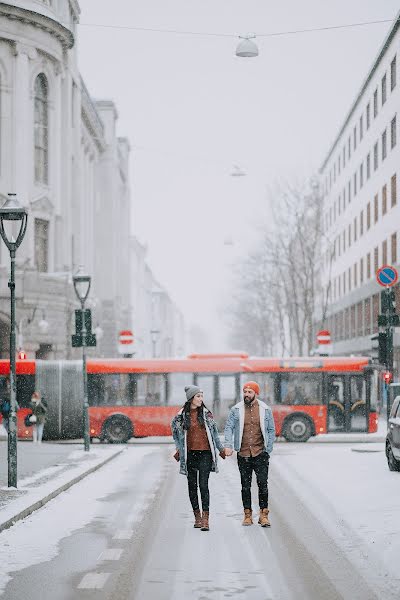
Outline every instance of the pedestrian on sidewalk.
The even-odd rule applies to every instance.
[[[9,377],[6,377],[3,384],[0,394],[0,412],[2,416],[2,424],[8,435],[9,431],[9,421],[11,409],[11,404],[10,381]],[[19,408],[18,403],[16,406],[16,410],[20,409]]]
[[[46,402],[42,399],[40,394],[38,391],[34,391],[31,397],[30,407],[33,413],[30,416],[30,422],[32,423],[33,431],[33,442],[38,443],[42,443],[43,432],[46,420],[47,406]]]
[[[241,492],[244,511],[244,517],[242,525],[248,526],[253,524],[252,515],[252,504],[251,495],[252,473],[255,472],[259,493],[259,505],[260,511],[258,523],[263,527],[270,527],[268,503],[268,482],[269,460],[275,438],[275,426],[271,408],[258,398],[260,392],[259,385],[254,381],[249,381],[243,385],[243,400],[232,407],[229,413],[224,432],[226,456],[231,456],[234,450],[238,452],[237,458],[241,481]]]
[[[185,387],[186,401],[183,407],[174,418],[171,424],[172,433],[176,447],[175,459],[180,462],[180,473],[187,476],[189,497],[195,517],[194,527],[199,528],[203,531],[209,531],[209,492],[208,483],[210,472],[218,472],[217,457],[217,449],[221,458],[225,458],[225,452],[219,437],[217,427],[212,414],[205,406],[203,400],[203,393],[199,387],[192,385]],[[202,513],[199,506],[198,488],[200,489]]]

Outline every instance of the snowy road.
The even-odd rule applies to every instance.
[[[242,528],[239,478],[235,458],[224,461],[219,475],[211,475],[211,532],[194,530],[186,490],[186,479],[177,473],[177,465],[171,458],[171,447],[130,447],[120,456],[26,519],[0,535],[0,558],[3,568],[0,573],[0,591],[5,599],[58,600],[86,599],[115,600],[217,600],[229,598],[292,600],[371,600],[397,598],[383,580],[366,581],[350,561],[346,549],[320,521],[324,516],[306,496],[307,477],[314,480],[313,497],[321,479],[307,469],[307,461],[318,463],[322,457],[346,451],[333,444],[329,449],[284,444],[277,445],[271,464],[271,530],[257,526]],[[289,473],[297,461],[297,481]],[[298,497],[293,491],[293,480],[302,492]],[[333,518],[327,503],[326,522]]]

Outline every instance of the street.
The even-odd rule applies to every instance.
[[[370,444],[370,452],[353,452],[355,445],[334,443],[322,446],[315,444],[277,444],[271,462],[270,491],[271,529],[263,529],[256,525],[246,528],[241,526],[242,516],[239,479],[235,458],[224,460],[218,475],[212,474],[210,479],[211,505],[210,532],[195,531],[186,488],[186,478],[178,474],[177,465],[171,458],[172,445],[129,445],[121,455],[10,529],[1,533],[0,559],[7,568],[0,574],[0,586],[4,599],[13,600],[28,597],[34,600],[64,600],[85,598],[162,600],[191,598],[200,600],[245,597],[250,600],[283,599],[333,600],[337,599],[368,600],[399,597],[375,555],[368,556],[368,543],[347,529],[347,546],[328,526],[336,517],[327,504],[325,516],[315,508],[315,501],[328,480],[308,468],[320,462],[329,468],[336,455],[340,458],[344,485],[353,468],[353,480],[363,479],[363,465],[373,473],[381,471],[391,485],[398,486],[397,473],[388,473],[383,459],[382,444]],[[341,458],[350,458],[347,470]],[[336,479],[336,488],[341,496],[340,482]],[[293,493],[293,485],[298,486],[299,495]],[[341,521],[344,525],[347,514],[344,510]],[[376,527],[384,534],[381,522]],[[362,555],[363,564],[356,561]],[[310,497],[306,500],[309,483]],[[302,478],[304,485],[296,484]],[[347,504],[354,500],[349,496]]]

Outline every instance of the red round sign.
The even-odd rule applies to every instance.
[[[123,330],[119,332],[119,343],[123,345],[128,345],[133,343],[134,342],[134,338],[133,334],[131,330]]]
[[[331,342],[331,338],[330,331],[328,330],[322,330],[317,333],[317,340],[319,344],[319,345],[323,345],[330,344]]]

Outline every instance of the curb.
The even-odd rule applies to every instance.
[[[121,450],[82,473],[53,491],[43,498],[30,505],[6,521],[0,524],[0,533],[5,530],[10,528],[17,522],[25,518],[43,506],[63,492],[67,490],[77,483],[103,466],[124,452],[124,449]]]

